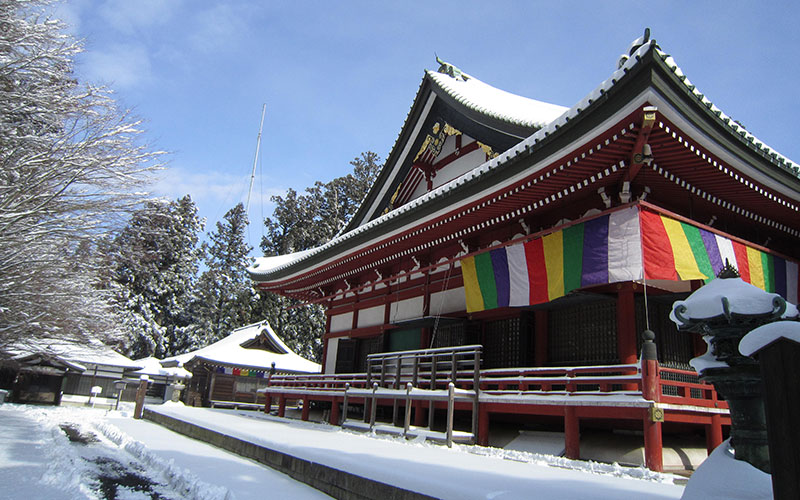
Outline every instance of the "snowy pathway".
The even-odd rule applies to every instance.
[[[167,404],[149,409],[301,458],[382,482],[443,499],[579,499],[616,500],[629,498],[638,500],[679,499],[684,489],[671,483],[671,476],[656,474],[644,469],[633,469],[519,453],[512,455],[496,450],[470,446],[456,446],[452,449],[422,442],[408,442],[398,438],[377,437],[343,431],[339,427],[279,419],[256,412],[195,408]]]
[[[0,411],[0,499],[95,499],[232,500],[264,497],[266,484],[272,497],[306,500],[330,498],[320,492],[283,474],[238,456],[174,433],[150,422],[132,419],[123,413],[91,409],[3,404]]]

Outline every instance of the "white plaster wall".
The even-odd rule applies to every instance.
[[[390,316],[392,321],[398,321],[417,318],[421,317],[423,313],[424,298],[422,296],[391,303]]]
[[[331,374],[335,372],[336,363],[338,351],[338,347],[339,337],[333,338],[327,340],[327,350],[326,361],[323,373],[327,374]]]
[[[455,312],[462,312],[466,310],[466,304],[464,287],[431,294],[431,303],[430,314],[433,316]]]
[[[331,317],[330,330],[332,332],[336,332],[348,330],[352,329],[352,325],[353,313],[349,312],[344,314],[336,315]]]
[[[385,306],[381,305],[373,307],[359,310],[358,317],[358,322],[357,326],[360,328],[384,324],[384,316]]]

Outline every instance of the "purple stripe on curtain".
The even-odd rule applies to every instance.
[[[700,234],[711,264],[713,270],[715,275],[720,272],[724,265],[724,263],[718,247],[715,235],[707,230],[699,229]]]
[[[585,222],[584,227],[583,255],[581,285],[584,286],[596,284],[608,283],[608,229],[609,217],[605,216]]]
[[[510,286],[508,262],[506,248],[501,248],[490,251],[492,265],[494,273],[497,296],[497,307],[509,307]]]

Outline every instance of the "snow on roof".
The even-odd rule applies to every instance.
[[[138,369],[142,366],[124,355],[118,353],[108,346],[96,341],[92,341],[82,344],[53,339],[48,339],[37,342],[17,346],[13,349],[16,354],[15,359],[23,358],[35,353],[43,353],[82,365],[89,364],[112,366],[128,369]]]
[[[738,134],[754,149],[760,152],[776,166],[796,176],[800,176],[797,164],[768,147],[725,114],[705,97],[688,79],[669,54],[664,53],[654,40],[649,40],[631,53],[629,58],[620,64],[619,68],[609,77],[577,103],[565,111],[528,137],[506,151],[470,171],[387,213],[334,238],[325,244],[299,254],[291,254],[289,259],[277,266],[266,270],[252,266],[246,269],[254,279],[264,278],[273,272],[282,270],[383,224],[399,216],[415,210],[435,200],[448,195],[457,188],[472,182],[501,167],[514,158],[532,148],[572,120],[598,100],[639,63],[648,51],[653,50],[676,76],[692,93],[699,102],[711,111],[734,133]],[[442,75],[442,79],[450,76]]]
[[[468,108],[494,118],[528,127],[539,128],[551,122],[565,112],[569,108],[516,95],[493,87],[471,76],[461,73],[461,77],[455,77],[442,73],[428,70],[427,74],[434,83],[458,102]]]
[[[306,250],[283,255],[256,258],[253,264],[247,269],[258,269],[259,272],[267,272],[280,267],[290,262],[300,259],[312,251],[314,249],[310,249]]]
[[[670,319],[680,327],[687,324],[681,318],[692,320],[700,320],[714,318],[730,314],[753,315],[766,314],[775,310],[775,300],[784,301],[778,294],[767,292],[739,278],[716,278],[693,293],[685,300],[675,302],[670,313]],[[798,311],[795,305],[786,302],[786,309],[782,316],[784,318],[794,318],[798,316]],[[727,301],[727,307],[723,301]]]
[[[191,378],[192,374],[188,371],[181,367],[172,367],[166,368],[161,365],[161,360],[154,357],[148,357],[133,361],[143,367],[143,368],[132,373],[139,375],[160,376],[179,378]]]
[[[740,353],[746,356],[750,356],[776,341],[780,339],[787,339],[795,342],[800,343],[800,322],[796,321],[777,321],[754,329],[743,337],[739,344],[739,349]]]
[[[163,363],[174,361],[184,364],[196,359],[213,363],[265,370],[269,370],[274,362],[277,371],[316,373],[321,372],[321,366],[300,356],[287,347],[273,331],[267,321],[263,321],[234,330],[231,334],[217,342],[195,351],[164,359]],[[246,348],[241,346],[263,333],[284,353],[278,353],[256,348]]]

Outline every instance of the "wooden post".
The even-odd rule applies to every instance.
[[[331,404],[331,410],[329,418],[329,423],[332,425],[339,425],[340,416],[340,412],[338,400],[335,396],[334,398],[333,396]]]
[[[396,366],[394,383],[392,385],[393,389],[398,390],[400,387],[400,380],[402,372],[402,359],[400,355],[395,356],[396,362]],[[393,406],[392,425],[397,427],[398,423],[399,407],[399,402],[397,398],[394,398]]]
[[[631,364],[637,362],[636,338],[635,303],[633,285],[632,283],[622,283],[617,285],[618,294],[617,299],[617,347],[620,364]]]
[[[271,397],[268,392],[264,392],[265,398],[265,400],[264,413],[269,414],[271,410]]]
[[[646,411],[644,417],[644,428],[645,462],[646,467],[654,471],[659,472],[663,472],[663,451],[661,421],[654,421],[651,417],[651,411]]]
[[[411,393],[412,389],[412,385],[409,381],[406,386],[405,410],[404,421],[404,429],[403,436],[407,438],[407,435],[410,427],[412,407]]]
[[[424,405],[424,401],[418,401],[412,405],[414,405],[414,426],[421,427],[425,425],[425,421],[426,411],[427,410]]]
[[[278,416],[280,417],[284,417],[285,415],[286,399],[284,394],[280,394],[279,397],[278,412]]]
[[[572,459],[580,459],[580,433],[579,429],[580,425],[575,406],[566,406],[565,409],[564,425],[565,431],[565,457]]]
[[[369,428],[371,432],[374,427],[376,418],[377,400],[377,396],[378,382],[374,382],[372,389],[372,400],[370,416],[370,424]]]
[[[350,388],[350,384],[349,382],[345,384],[345,391],[343,399],[343,407],[342,412],[341,425],[344,425],[344,422],[348,419],[349,403],[348,398],[349,394],[348,393]]]
[[[135,400],[134,419],[141,419],[143,414],[144,404],[149,377],[146,375],[142,375],[140,378],[140,383],[136,395]]]
[[[447,443],[448,448],[452,448],[453,436],[453,427],[454,405],[454,398],[455,386],[453,382],[449,382],[448,387],[447,427],[446,429]]]
[[[534,333],[534,365],[540,367],[546,365],[548,357],[547,354],[548,345],[547,341],[548,333],[548,311],[543,309],[534,311],[535,324]]]
[[[489,446],[490,414],[486,406],[487,405],[479,405],[478,415],[478,425],[477,444],[481,446]]]
[[[800,343],[796,341],[800,336],[800,322],[792,321],[777,321],[752,330],[741,342],[739,348],[742,354],[758,357],[761,372],[766,416],[773,495],[776,500],[800,499],[800,457],[797,452],[800,447],[800,435],[797,431],[797,423],[800,419]],[[773,341],[768,343],[764,337]]]
[[[722,424],[721,423],[722,418],[720,414],[714,413],[711,417],[711,423],[706,425],[706,435],[707,451],[709,455],[723,442]]]

